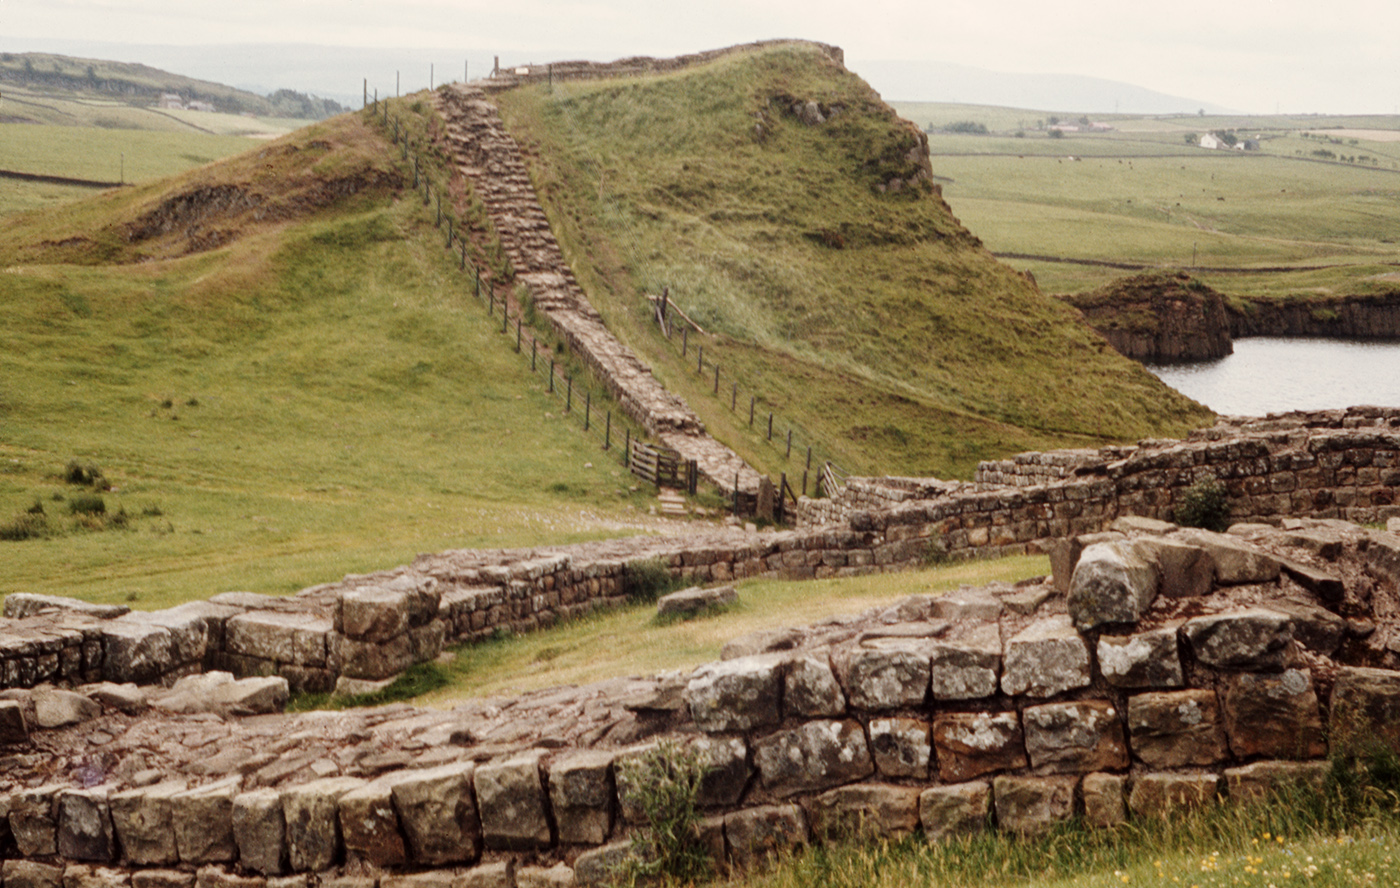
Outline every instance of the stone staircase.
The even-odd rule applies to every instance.
[[[756,494],[761,476],[729,448],[709,436],[699,418],[680,397],[664,388],[641,359],[612,335],[579,286],[558,245],[536,195],[518,146],[502,125],[495,106],[481,89],[468,85],[456,85],[435,93],[434,100],[447,125],[445,139],[458,167],[482,201],[516,273],[516,279],[528,287],[536,311],[544,315],[573,352],[586,362],[604,381],[625,412],[685,459],[696,461],[703,476],[731,495],[737,485],[744,494]]]

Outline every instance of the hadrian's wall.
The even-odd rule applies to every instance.
[[[704,840],[718,867],[748,867],[768,853],[864,831],[889,838],[918,834],[931,841],[988,828],[1029,834],[1076,815],[1094,826],[1167,814],[1185,807],[1252,800],[1283,784],[1320,785],[1331,755],[1366,737],[1400,746],[1400,684],[1393,617],[1400,600],[1400,536],[1336,521],[1289,520],[1288,526],[1239,525],[1226,536],[1127,517],[1106,532],[1062,541],[1054,580],[916,596],[860,616],[736,639],[721,660],[686,672],[467,703],[449,712],[399,706],[337,713],[238,715],[254,698],[229,706],[231,678],[189,676],[169,692],[113,685],[9,691],[0,700],[0,876],[6,888],[65,885],[398,888],[456,885],[531,888],[605,882],[630,855],[640,812],[625,766],[663,739],[696,749],[712,767],[701,792]]]

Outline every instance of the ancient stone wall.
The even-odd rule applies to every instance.
[[[1322,785],[1332,754],[1373,738],[1399,746],[1400,664],[1391,652],[1400,537],[1335,521],[1296,521],[1293,529],[1241,526],[1228,535],[1205,535],[1142,519],[1124,519],[1108,534],[1062,541],[1073,554],[1054,579],[907,599],[853,618],[734,640],[720,660],[687,672],[476,702],[442,713],[404,707],[298,715],[176,714],[162,698],[111,685],[8,693],[0,702],[0,875],[5,886],[190,886],[392,888],[451,884],[529,888],[607,882],[630,855],[641,812],[625,767],[663,740],[696,750],[711,767],[700,794],[705,841],[720,869],[749,867],[773,851],[855,835],[941,839],[988,828],[1030,834],[1075,816],[1100,827],[1227,800],[1247,802],[1283,785]],[[337,624],[390,639],[414,629],[369,618],[344,600]],[[1334,575],[1335,585],[1312,588],[1296,580],[1296,569]]]

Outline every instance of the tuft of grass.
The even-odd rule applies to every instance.
[[[338,710],[353,708],[379,706],[412,699],[446,687],[449,680],[442,666],[434,662],[416,664],[403,672],[389,685],[382,690],[360,695],[336,696],[326,693],[299,693],[294,695],[288,704],[287,711],[308,711],[322,709]]]
[[[1214,477],[1197,480],[1183,492],[1179,503],[1173,513],[1174,521],[1184,526],[1202,528],[1218,532],[1226,531],[1230,522],[1230,514],[1227,489]]]
[[[642,604],[655,603],[658,598],[681,587],[684,581],[680,578],[672,576],[666,564],[658,558],[631,561],[624,566],[622,581],[623,592],[632,604]]]
[[[631,879],[662,879],[679,883],[690,883],[708,878],[713,870],[708,848],[699,832],[700,816],[698,802],[702,782],[709,769],[701,752],[672,740],[662,740],[650,749],[621,763],[618,778],[629,803],[641,811],[642,825],[632,838],[632,852],[625,875]]]

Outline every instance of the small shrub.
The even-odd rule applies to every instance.
[[[1175,522],[1184,526],[1196,527],[1219,532],[1225,530],[1229,525],[1229,511],[1227,491],[1219,481],[1213,478],[1204,478],[1194,483],[1184,491],[1174,513]]]
[[[619,779],[629,800],[641,809],[644,825],[633,837],[633,854],[629,867],[634,878],[664,878],[682,882],[702,880],[710,875],[711,863],[707,850],[700,837],[698,800],[700,789],[708,767],[699,751],[670,740],[663,740],[642,755],[625,761],[619,767]]]
[[[78,515],[100,515],[106,513],[106,503],[102,496],[95,494],[78,494],[68,500],[68,509],[71,514]]]
[[[47,518],[42,512],[36,513],[29,511],[15,516],[12,520],[6,523],[0,524],[0,541],[19,541],[39,538],[49,535],[50,529]]]
[[[110,485],[105,478],[102,471],[98,466],[91,464],[84,465],[72,459],[66,466],[62,477],[66,483],[78,486],[90,486],[94,488],[104,490],[109,489]]]
[[[671,576],[669,569],[661,559],[654,558],[629,562],[624,566],[622,581],[623,592],[631,603],[653,603],[662,595],[679,587],[680,580]]]

